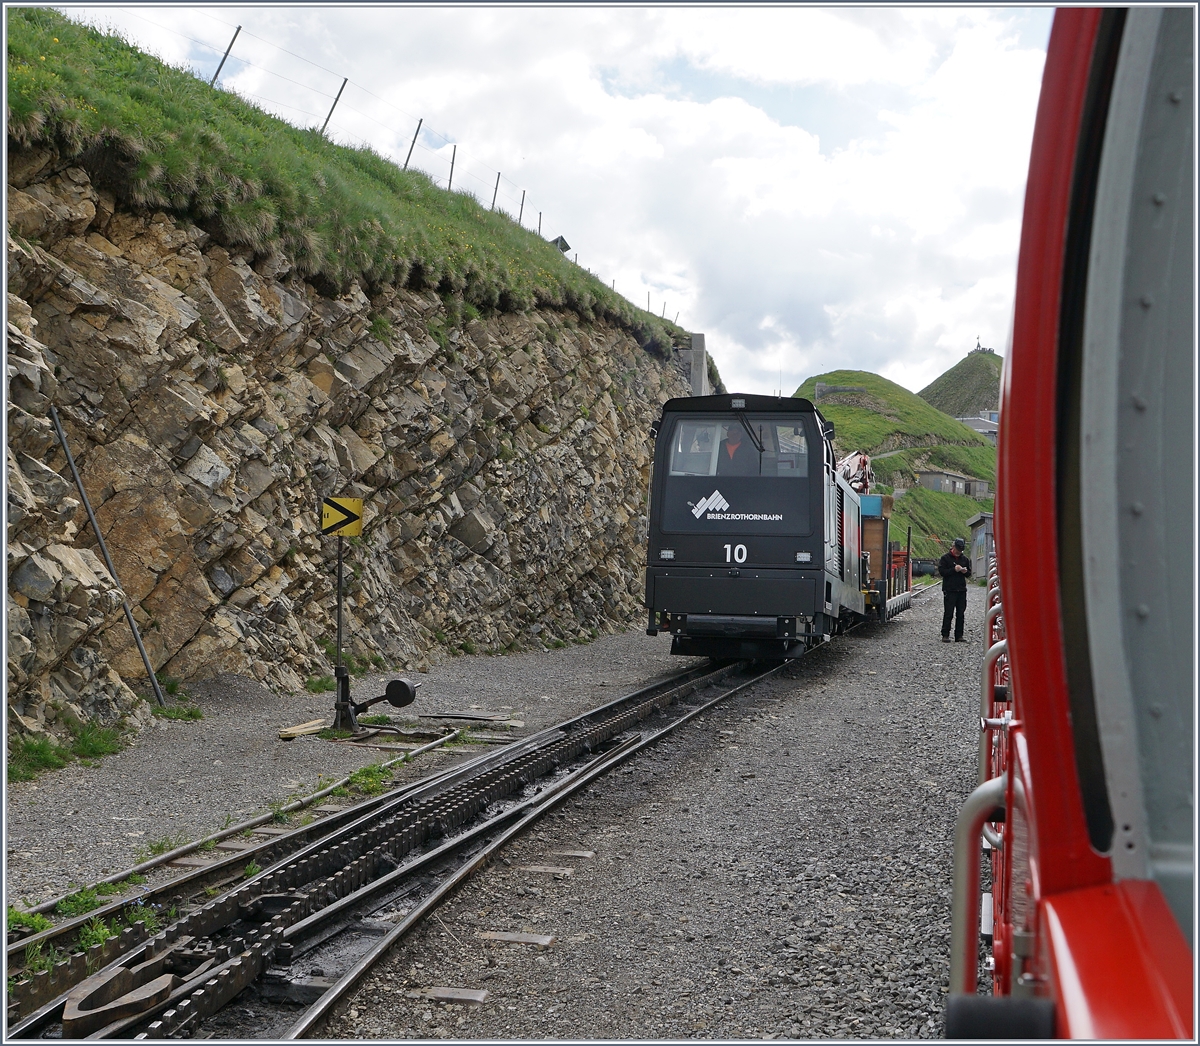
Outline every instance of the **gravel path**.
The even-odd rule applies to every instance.
[[[123,751],[86,766],[76,762],[63,769],[7,786],[5,901],[33,905],[137,864],[152,843],[198,839],[263,812],[340,778],[362,766],[396,757],[400,753],[304,737],[286,743],[278,739],[278,729],[332,715],[333,694],[277,695],[248,678],[229,675],[187,687],[204,713],[201,721],[158,719]],[[440,721],[420,716],[439,712],[464,711],[507,713],[524,727],[510,731],[518,737],[604,702],[647,680],[675,672],[693,660],[669,657],[669,637],[630,632],[579,646],[500,657],[457,657],[411,677],[422,682],[417,699],[395,721],[431,729]],[[410,780],[478,752],[478,746],[431,752],[397,770],[397,780]],[[360,701],[383,692],[385,677],[367,676],[353,681],[353,698]],[[171,874],[164,870],[152,874],[153,883]],[[392,710],[385,702],[371,712]]]
[[[809,656],[593,786],[468,884],[386,961],[331,1021],[325,1033],[336,1038],[470,1038],[501,1039],[827,1037],[907,1038],[940,1036],[947,983],[952,833],[957,810],[973,786],[984,590],[972,587],[968,599],[968,644],[944,646],[939,637],[941,600],[936,592],[887,626],[869,625]],[[490,998],[479,1007],[432,1004],[407,993],[438,986],[488,990]],[[485,929],[556,935],[549,950],[484,941]],[[564,877],[526,869],[529,865],[572,867]]]

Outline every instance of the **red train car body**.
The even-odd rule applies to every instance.
[[[1193,461],[1195,439],[1194,8],[1082,9],[1055,13],[1031,153],[1020,247],[1012,345],[1002,381],[996,511],[996,557],[987,592],[989,649],[981,675],[980,783],[959,817],[947,1037],[1192,1038],[1194,1031],[1194,849],[1195,539]],[[977,994],[981,908],[984,933],[992,934],[992,995]],[[981,857],[990,860],[992,893],[980,895]]]

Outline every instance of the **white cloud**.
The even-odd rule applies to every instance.
[[[453,140],[458,145],[454,184],[490,202],[497,170],[503,171],[498,205],[514,213],[526,188],[525,224],[568,237],[584,265],[631,298],[704,333],[729,387],[762,392],[793,388],[807,375],[837,368],[870,368],[916,390],[959,359],[976,338],[1002,348],[1009,319],[1024,182],[1050,12],[1006,9],[796,8],[135,8],[73,12],[124,27],[130,39],[210,77],[236,23],[245,26],[221,80],[296,123],[320,124],[344,75],[353,78],[330,124],[342,140],[365,140],[402,163],[418,117],[426,119],[412,162],[446,183]]]

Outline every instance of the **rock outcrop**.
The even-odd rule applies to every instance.
[[[347,636],[356,656],[411,669],[456,647],[484,650],[578,640],[629,624],[640,612],[650,425],[662,401],[688,392],[681,368],[646,353],[627,333],[602,324],[580,325],[571,314],[537,312],[465,318],[472,310],[433,292],[383,286],[329,297],[291,273],[285,259],[228,252],[195,225],[163,213],[131,214],[50,150],[29,150],[10,157],[8,264],[9,706],[24,729],[44,729],[64,711],[109,720],[138,712],[127,682],[146,675],[121,610],[122,593],[105,569],[47,413],[55,404],[154,668],[182,680],[238,671],[288,691],[330,671],[326,649],[333,636],[335,540],[319,535],[319,503],[338,493],[366,499],[364,536],[348,543]]]

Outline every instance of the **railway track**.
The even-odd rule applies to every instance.
[[[778,670],[786,661],[762,671],[738,663],[690,669],[528,737],[258,844],[150,891],[140,903],[175,903],[179,917],[153,936],[136,919],[117,939],[61,963],[21,1012],[8,1011],[8,1038],[164,1038],[171,1037],[302,1038],[309,1035],[373,964],[501,847],[583,786],[715,704]],[[9,947],[10,972],[31,944],[53,948],[71,941],[81,923],[101,913],[136,916],[135,901],[123,900]]]

